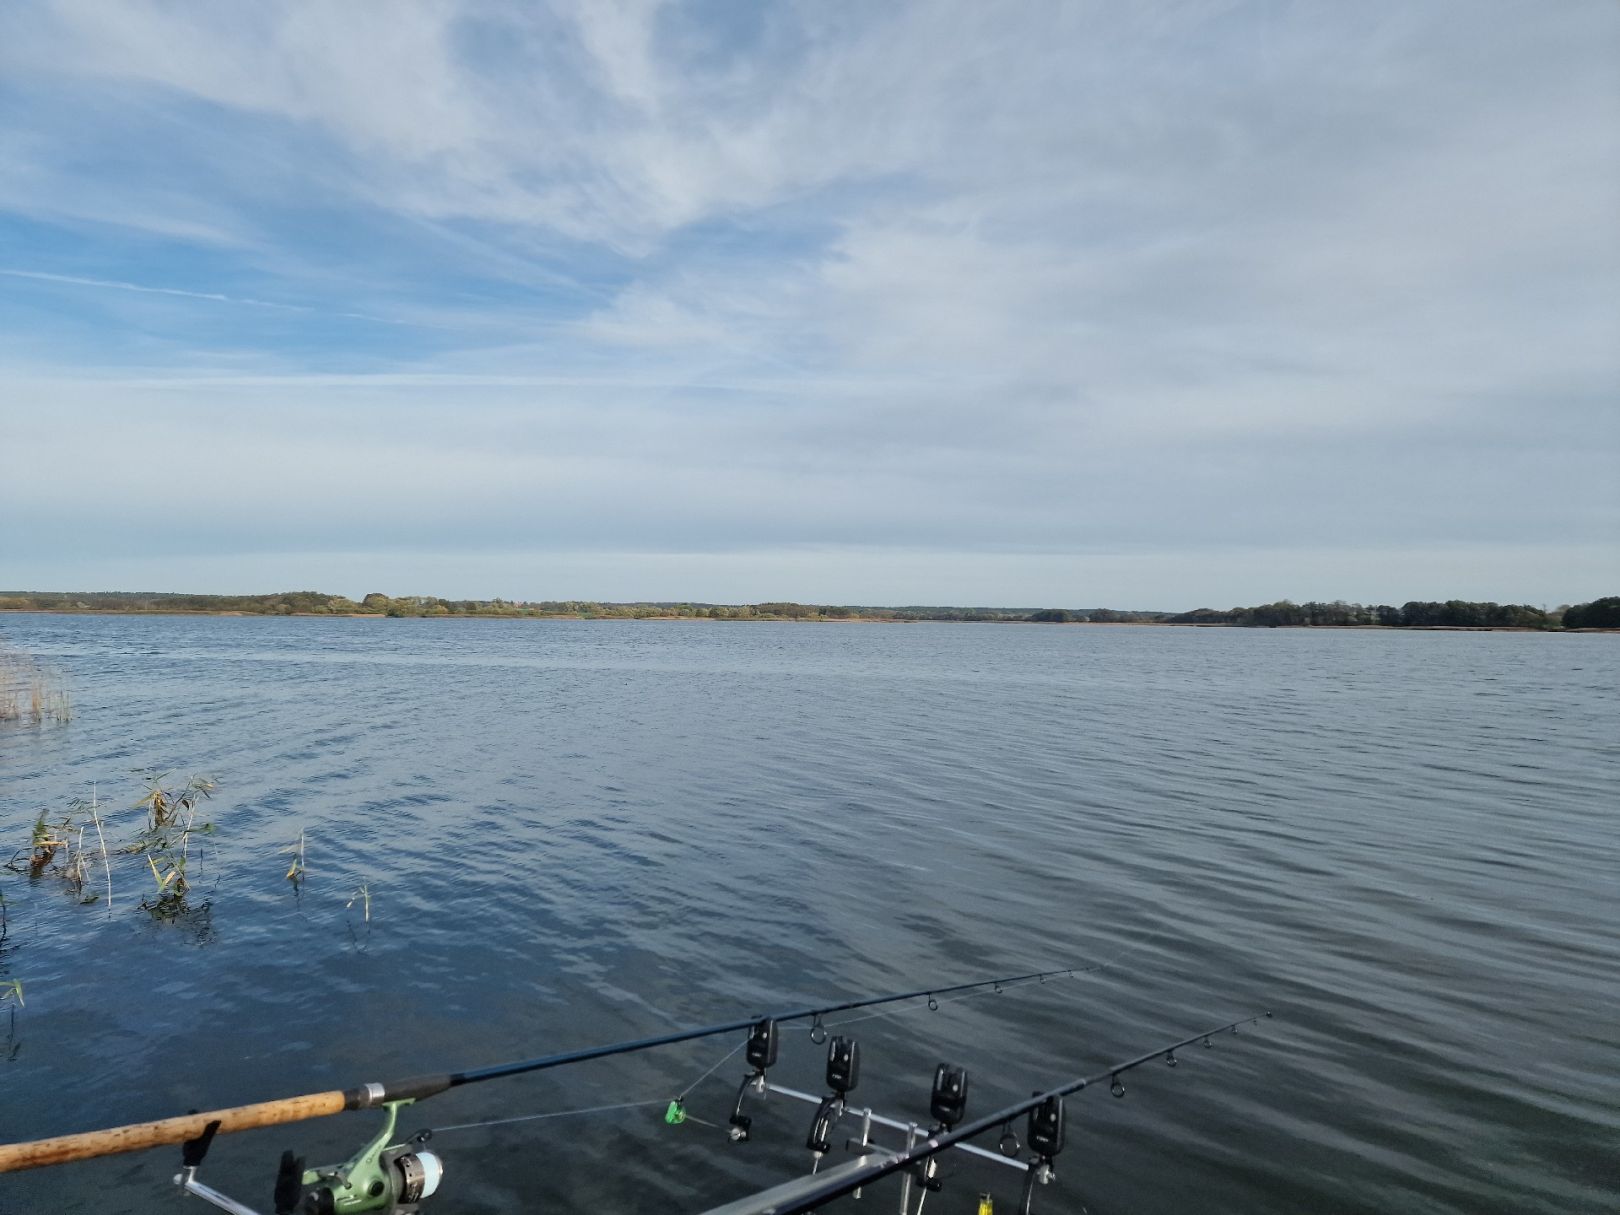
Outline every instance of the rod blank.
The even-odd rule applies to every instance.
[[[0,1145],[0,1174],[180,1143],[198,1137],[209,1122],[217,1120],[221,1134],[324,1117],[348,1110],[373,1108],[392,1100],[418,1100],[457,1086],[745,1030],[767,1017],[754,1016],[741,1020],[458,1072],[415,1077],[387,1084],[368,1083],[349,1090],[300,1095],[255,1104],[39,1140]],[[1076,973],[1076,968],[1066,968],[849,1001],[766,1014],[771,1020],[791,1021],[928,996],[957,993],[986,987],[1024,983]]]
[[[1052,1097],[1072,1094],[1211,1036],[1253,1023],[1271,1015],[1266,1011],[1198,1033],[1114,1065],[1089,1076],[1078,1078],[957,1127],[949,1132],[935,1135],[906,1149],[880,1156],[854,1179],[833,1178],[818,1187],[804,1189],[777,1205],[757,1208],[757,1215],[802,1215],[885,1176],[900,1171],[1022,1115]]]

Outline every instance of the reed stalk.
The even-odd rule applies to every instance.
[[[49,721],[65,722],[72,719],[71,699],[64,678],[59,670],[14,647],[0,643],[0,721],[25,722],[37,725]]]
[[[285,875],[286,879],[292,881],[296,887],[303,881],[306,875],[306,867],[305,858],[306,844],[305,831],[301,830],[297,843],[286,848],[282,851],[293,853],[294,857]]]
[[[108,853],[105,837],[98,811],[96,788],[93,784],[90,812],[97,832],[103,864],[106,884],[107,905],[110,915],[112,906],[112,883]]]

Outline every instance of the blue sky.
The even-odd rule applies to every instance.
[[[482,597],[1219,606],[1285,597],[1386,601],[1455,596],[1554,604],[1620,591],[1620,8],[1606,0],[1530,3],[800,4],[162,3],[66,0],[6,5],[0,22],[0,588],[431,593]]]

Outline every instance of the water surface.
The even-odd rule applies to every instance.
[[[140,767],[212,774],[219,834],[195,896],[208,910],[185,925],[153,924],[137,910],[139,870],[122,859],[112,912],[0,870],[11,918],[0,974],[26,986],[0,1068],[0,1139],[17,1139],[547,1052],[800,1003],[1108,959],[1093,975],[863,1022],[861,1097],[894,1114],[925,1117],[931,1065],[944,1057],[970,1066],[976,1112],[1257,1008],[1278,1014],[1260,1029],[1135,1074],[1124,1101],[1094,1090],[1071,1100],[1069,1147],[1037,1210],[1082,1212],[1570,1212],[1614,1209],[1620,1117],[1615,792],[1620,638],[1592,636],[1021,626],[6,616],[0,634],[70,672],[79,714],[68,726],[0,729],[0,852],[25,846],[35,813],[97,790],[127,837]],[[745,1147],[698,1123],[666,1127],[660,1107],[735,1045],[720,1041],[457,1090],[407,1112],[407,1130],[634,1101],[658,1105],[443,1133],[442,1215],[548,1210],[694,1212],[804,1171],[808,1109],[773,1101]],[[0,1179],[0,1213],[169,1211],[177,1153],[161,1151]],[[340,1160],[370,1132],[371,1114],[221,1139],[204,1178],[264,1210],[281,1148]],[[967,1211],[982,1188],[1016,1201],[1011,1171],[965,1163],[930,1208]],[[693,1114],[723,1124],[740,1070],[734,1058],[691,1092]],[[797,1028],[783,1041],[781,1081],[818,1089],[821,1053]],[[310,880],[295,894],[278,849],[306,831]],[[369,926],[347,902],[363,882],[373,899]]]

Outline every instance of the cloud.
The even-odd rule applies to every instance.
[[[35,271],[0,268],[0,275],[44,282],[177,296],[184,298],[294,311],[310,311],[302,306],[231,296],[214,292],[203,292]]]
[[[1007,552],[1067,586],[1104,553],[1181,564],[1194,551],[1342,552],[1346,596],[1425,550],[1527,568],[1534,539],[1556,533],[1590,557],[1620,533],[1615,396],[1620,384],[1620,92],[1609,62],[1620,14],[1602,2],[1546,10],[1440,4],[1393,12],[1341,6],[912,4],[772,6],[729,13],[665,4],[285,3],[242,8],[62,0],[0,15],[0,237],[7,252],[0,315],[7,439],[31,469],[0,492],[39,560],[50,546],[104,555],[143,541],[168,551],[343,551],[617,551],[662,571],[647,553],[932,552],[941,591]],[[64,450],[84,475],[86,493],[52,519],[41,504]],[[174,501],[141,492],[147,469],[198,452]]]

